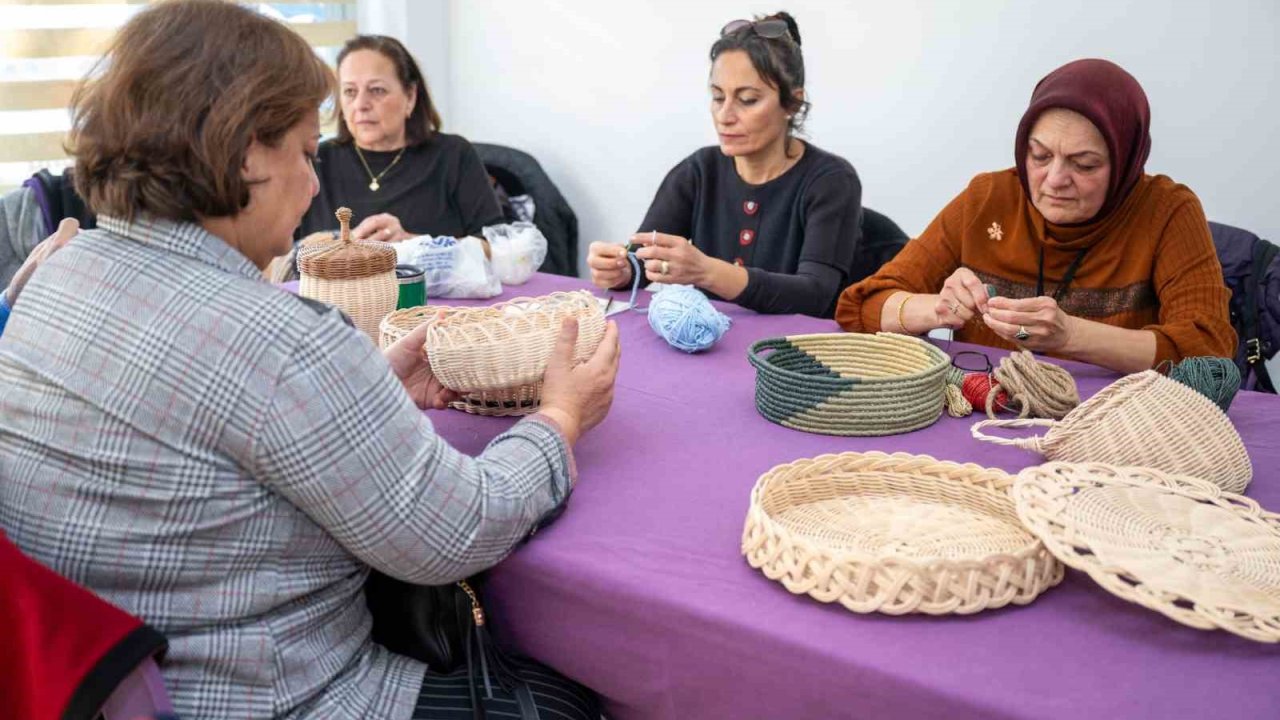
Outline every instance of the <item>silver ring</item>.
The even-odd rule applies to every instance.
[[[669,262],[665,259],[661,261],[660,268],[660,274],[665,275],[669,274]]]
[[[1017,332],[1014,336],[1017,340],[1021,341],[1025,341],[1031,337],[1030,333],[1026,330],[1025,326],[1020,325]]]

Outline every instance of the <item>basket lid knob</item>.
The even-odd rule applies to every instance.
[[[336,241],[320,241],[304,243],[299,247],[297,260],[299,272],[313,277],[332,280],[364,278],[394,272],[397,258],[395,250],[386,243],[375,241],[356,241],[352,239],[350,224],[354,214],[350,208],[341,207],[335,213],[340,225],[339,236]]]

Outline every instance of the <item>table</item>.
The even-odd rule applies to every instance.
[[[934,426],[910,434],[880,438],[835,438],[789,430],[764,420],[753,407],[754,371],[745,357],[750,343],[764,337],[836,330],[833,322],[797,316],[764,316],[723,304],[735,325],[713,350],[693,357],[668,347],[636,312],[617,315],[624,350],[610,417],[581,440],[576,451],[580,479],[566,514],[492,572],[486,600],[501,638],[603,694],[611,718],[1072,718],[1280,718],[1280,648],[1186,627],[1108,594],[1076,570],[1028,607],[1011,607],[962,618],[862,615],[791,593],[748,566],[739,549],[750,490],[759,475],[778,463],[839,451],[904,451],[1015,471],[1040,461],[1029,451],[980,443],[968,435],[972,419],[941,418]],[[1256,475],[1248,494],[1271,509],[1280,509],[1280,398],[1243,392],[1229,411],[1250,452]],[[513,421],[445,411],[431,415],[440,434],[466,453],[476,453]],[[582,280],[539,275],[502,298],[584,287]],[[1095,367],[1066,362],[1086,398],[1118,376]]]

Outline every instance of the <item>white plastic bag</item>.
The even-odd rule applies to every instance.
[[[482,231],[490,246],[494,271],[501,283],[508,285],[517,285],[526,282],[542,264],[547,254],[547,240],[534,224],[527,222],[512,223],[485,227]]]
[[[466,298],[481,299],[494,297],[502,292],[502,286],[485,255],[481,240],[474,237],[455,238],[445,236],[435,237],[423,235],[410,238],[391,245],[396,249],[398,263],[413,265],[423,270],[428,300],[432,298]]]

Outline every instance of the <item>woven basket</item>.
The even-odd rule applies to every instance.
[[[807,594],[822,602],[836,602],[855,612],[950,614],[969,614],[1010,604],[1026,604],[1063,579],[1063,566],[1019,522],[1008,492],[1013,478],[1002,471],[936,460],[930,456],[853,452],[807,459],[776,467],[761,476],[753,489],[741,547],[750,565],[797,594]]]
[[[1200,629],[1220,628],[1259,642],[1280,642],[1280,515],[1262,510],[1254,500],[1224,491],[1204,480],[1144,468],[1089,464],[1050,463],[1024,470],[1018,476],[1012,493],[1020,520],[1065,564],[1087,572],[1098,584],[1115,595],[1161,613],[1181,623]]]
[[[1250,461],[1242,440],[1229,419],[1215,403],[1189,387],[1150,370],[1122,377],[1070,412],[1063,420],[987,420],[974,424],[971,431],[975,438],[1000,445],[1010,445],[1039,452],[1051,461],[1094,462],[1145,467],[1207,479],[1230,492],[1243,492],[1253,476]],[[986,427],[1018,428],[1034,426],[1049,427],[1047,434],[1028,438],[1005,439],[986,435],[980,431]]]
[[[355,326],[377,343],[380,323],[385,316],[397,308],[398,286],[395,273],[396,257],[395,250],[382,242],[356,242],[351,239],[349,228],[351,213],[348,208],[340,208],[337,213],[341,226],[339,239],[326,243],[321,235],[310,236],[298,247],[299,295],[337,306],[348,315]]]
[[[847,436],[876,436],[908,432],[931,425],[942,413],[949,357],[935,346],[917,338],[889,333],[866,334],[836,333],[769,338],[753,343],[747,358],[756,369],[756,408],[766,419],[787,427],[816,433]]]
[[[464,394],[461,399],[451,404],[450,407],[478,415],[499,416],[512,416],[529,414],[538,410],[540,398],[541,382],[530,385],[494,391],[482,391]],[[439,306],[420,306],[398,310],[387,315],[380,324],[379,345],[384,350],[429,319],[458,312],[462,308]]]
[[[518,298],[492,306],[474,308],[431,306],[404,309],[389,314],[380,325],[380,344],[384,349],[423,323],[431,323],[425,345],[434,373],[445,386],[464,394],[452,407],[476,414],[501,416],[530,414],[540,407],[542,377],[564,318],[576,317],[580,326],[574,359],[580,363],[592,355],[604,336],[605,318],[598,301],[588,291],[573,291],[532,298]]]

